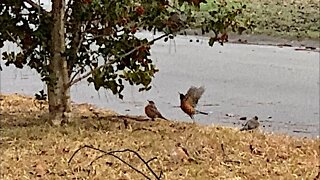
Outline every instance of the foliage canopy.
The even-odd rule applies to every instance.
[[[94,84],[96,91],[102,87],[110,90],[121,98],[124,97],[121,93],[124,88],[124,81],[139,86],[141,90],[149,90],[152,78],[158,70],[150,57],[150,47],[156,40],[174,38],[176,34],[190,28],[201,28],[203,34],[213,31],[215,36],[210,38],[209,45],[217,41],[221,44],[227,40],[227,32],[231,30],[241,32],[250,26],[249,21],[241,21],[237,18],[242,12],[245,7],[242,3],[211,0],[204,1],[200,0],[182,0],[169,2],[165,0],[156,1],[150,0],[84,0],[80,1],[68,0],[65,16],[65,24],[66,50],[63,54],[67,60],[67,66],[70,78],[70,86],[86,78],[89,82]],[[36,70],[41,76],[43,81],[50,83],[54,82],[48,66],[52,54],[51,47],[52,16],[51,12],[31,0],[2,0],[0,4],[0,23],[5,27],[0,29],[0,48],[4,47],[4,41],[14,42],[21,50],[17,53],[8,51],[3,53],[3,59],[6,65],[14,64],[18,68],[22,68],[27,65]],[[153,40],[137,37],[136,32],[143,31],[162,32],[160,36]]]

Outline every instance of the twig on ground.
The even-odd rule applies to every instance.
[[[151,129],[143,128],[144,127],[140,128],[137,128],[132,131],[133,132],[142,130],[147,131],[149,131],[155,133],[157,132]]]
[[[43,100],[39,100],[35,99],[33,101],[34,106],[40,110],[40,111],[44,109],[45,108],[44,103],[47,101]],[[39,103],[39,105],[36,104]]]
[[[224,144],[221,144],[221,147],[223,155],[224,160],[223,163],[230,163],[241,164],[241,161],[237,160],[234,160],[230,159],[226,153],[224,146]]]
[[[116,158],[122,162],[127,165],[134,170],[145,177],[146,179],[150,179],[151,180],[151,178],[141,171],[136,168],[132,165],[128,163],[124,160],[118,156],[113,153],[116,153],[129,152],[133,153],[145,164],[148,169],[157,180],[160,180],[163,173],[162,170],[158,176],[154,171],[149,165],[148,163],[158,158],[154,157],[147,161],[143,159],[139,153],[135,151],[130,149],[118,150],[112,151],[108,151],[108,152],[98,148],[92,147],[94,146],[84,145],[77,149],[72,155],[68,162],[68,164],[69,164],[77,153],[81,150],[85,148],[93,149],[94,150],[103,153],[103,154],[94,159],[90,164],[90,166],[96,161],[101,158],[108,155],[112,156]]]
[[[158,158],[156,157],[154,157],[149,160],[145,162],[148,163]]]
[[[121,115],[116,115],[117,118],[120,118],[124,120],[128,120],[129,118],[129,120],[140,121],[148,121],[150,120],[143,116],[135,116]]]
[[[225,144],[221,144],[222,154],[223,152],[223,157],[226,157],[227,156],[225,152],[224,145]]]

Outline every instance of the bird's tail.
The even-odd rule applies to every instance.
[[[165,120],[169,120],[161,115],[161,117],[160,118]]]
[[[196,114],[197,113],[205,115],[208,115],[210,113],[199,111],[200,110],[196,110]]]

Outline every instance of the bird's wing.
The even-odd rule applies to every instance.
[[[153,107],[149,109],[155,114],[160,117],[162,117],[161,113],[159,112],[156,106],[151,106]]]
[[[199,88],[192,86],[191,86],[187,92],[185,97],[187,102],[189,102],[193,107],[197,107],[196,106],[198,102],[205,90],[203,86],[199,87]]]
[[[252,119],[248,121],[246,125],[246,128],[249,130],[257,128],[259,126],[259,122],[253,119]]]
[[[248,120],[242,128],[242,130],[248,130],[249,126],[249,122]]]
[[[253,119],[251,122],[250,126],[251,125],[250,129],[251,128],[254,129],[258,127],[259,126],[259,122],[258,121]]]

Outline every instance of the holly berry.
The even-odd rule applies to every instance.
[[[91,4],[92,2],[92,0],[82,0],[83,4]]]
[[[136,13],[140,16],[145,13],[143,12],[145,11],[143,6],[138,6],[137,8],[136,6],[136,10],[135,8]]]
[[[118,22],[120,25],[126,25],[127,24],[129,19],[124,17],[123,17],[119,19]]]
[[[130,31],[132,34],[136,33],[137,29],[138,31],[137,24],[133,24],[132,26],[131,24]]]
[[[136,33],[137,29],[137,27],[133,27],[135,26],[131,27],[130,31],[132,34]]]

